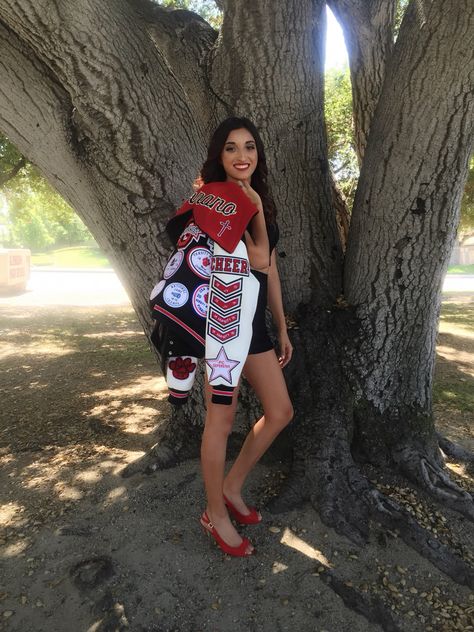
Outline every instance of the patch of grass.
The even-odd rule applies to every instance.
[[[31,261],[32,265],[43,266],[54,266],[54,258],[50,254],[46,253],[31,254]]]
[[[474,412],[474,386],[472,378],[464,381],[456,380],[452,382],[445,378],[435,382],[433,386],[433,403],[447,406],[450,408],[462,411]]]
[[[112,268],[109,261],[100,250],[91,246],[73,246],[75,247],[62,248],[43,253],[33,253],[31,257],[31,261],[33,265],[44,266],[52,266],[60,268]]]
[[[453,350],[448,358],[438,355],[437,359],[433,389],[433,403],[446,411],[465,413],[469,416],[474,410],[474,380],[472,376],[472,367],[474,367],[474,340],[469,332],[474,332],[474,298],[464,296],[462,300],[446,299],[441,303],[440,322],[444,325],[438,339],[441,345],[445,345]]]
[[[441,307],[440,316],[440,320],[444,323],[453,323],[453,324],[464,328],[470,331],[474,331],[474,302],[466,303],[443,302]]]
[[[448,268],[447,273],[450,274],[474,274],[474,264],[470,264],[468,265],[455,265]]]

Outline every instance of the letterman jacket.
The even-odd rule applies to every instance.
[[[241,239],[250,220],[258,211],[238,185],[232,182],[213,182],[205,185],[184,202],[167,226],[167,231],[176,246],[164,270],[162,279],[154,287],[150,296],[150,304],[156,323],[152,341],[162,354],[162,365],[169,388],[169,402],[176,404],[184,403],[194,382],[198,358],[205,357],[206,369],[214,403],[230,404],[248,353],[252,334],[252,322],[258,298],[259,283],[251,273],[246,246]]]

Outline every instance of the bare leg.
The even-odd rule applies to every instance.
[[[293,410],[282,371],[280,367],[275,353],[271,350],[263,353],[249,355],[244,368],[244,374],[255,391],[263,406],[264,414],[252,427],[245,440],[238,456],[224,480],[223,489],[224,493],[240,512],[244,514],[251,513],[241,498],[241,491],[248,474],[284,427],[290,422],[293,416]]]
[[[233,403],[229,406],[212,403],[210,389],[206,375],[206,401],[207,409],[205,425],[202,437],[201,450],[201,468],[207,496],[207,506],[206,510],[209,518],[224,541],[231,546],[238,546],[243,540],[230,520],[223,498],[223,483],[226,455],[227,440],[233,424],[237,401],[238,389],[234,392]],[[249,551],[254,548],[250,544]]]

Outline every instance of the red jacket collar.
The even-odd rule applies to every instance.
[[[194,220],[201,230],[207,234],[223,248],[229,252],[233,252],[244,233],[250,220],[259,211],[239,185],[233,182],[227,181],[223,182],[213,182],[204,185],[186,200],[178,210],[175,217],[192,210]]]

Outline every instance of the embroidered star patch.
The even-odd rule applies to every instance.
[[[206,360],[206,364],[211,368],[211,374],[208,381],[211,382],[217,378],[221,377],[230,384],[232,383],[231,372],[240,362],[228,358],[224,348],[222,346],[216,358]]]

